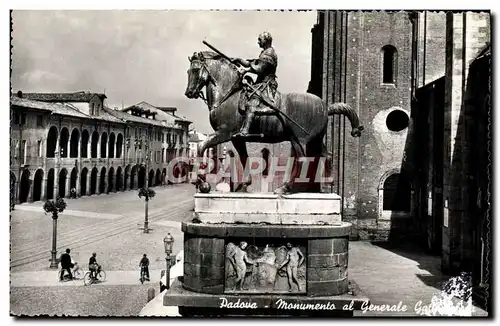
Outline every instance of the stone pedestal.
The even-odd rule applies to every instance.
[[[348,277],[348,246],[351,223],[341,222],[340,209],[340,196],[333,194],[302,194],[284,195],[240,193],[195,194],[195,210],[192,222],[181,223],[184,234],[184,274],[164,296],[164,306],[178,305],[182,315],[244,315],[253,309],[264,315],[314,315],[319,313],[344,316],[361,307],[361,303],[368,300]],[[348,311],[343,310],[350,306]]]

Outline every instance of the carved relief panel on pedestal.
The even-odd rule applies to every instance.
[[[295,243],[295,240],[285,241],[281,243],[254,244],[249,241],[241,240],[242,241],[227,242],[225,252],[226,259],[225,266],[225,293],[306,293],[306,246],[301,243]]]

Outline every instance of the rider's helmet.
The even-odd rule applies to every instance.
[[[70,254],[68,253],[70,253],[70,249],[68,248],[66,249],[66,253]]]

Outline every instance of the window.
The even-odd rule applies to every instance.
[[[392,131],[397,132],[401,131],[407,128],[409,124],[409,118],[406,112],[402,110],[398,109],[395,110],[389,113],[386,119],[386,125],[388,129]]]
[[[95,103],[91,102],[90,105],[90,115],[95,115]]]
[[[41,115],[37,115],[37,127],[43,127],[43,116]]]
[[[38,157],[42,157],[42,141],[40,140],[38,140],[37,145],[37,153]]]
[[[387,84],[396,84],[397,60],[397,51],[395,47],[391,45],[387,45],[382,48],[382,83]]]

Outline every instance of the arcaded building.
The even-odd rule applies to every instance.
[[[11,200],[15,203],[31,202],[64,197],[92,195],[162,185],[176,180],[168,177],[171,159],[188,154],[188,129],[191,122],[175,115],[175,108],[156,107],[144,102],[121,110],[108,108],[105,103],[106,95],[86,92],[68,93],[24,93],[20,91],[10,98],[11,121],[10,126],[11,143],[10,150],[10,166]]]
[[[308,91],[322,97],[327,103],[345,102],[355,108],[365,129],[361,138],[351,138],[347,120],[337,117],[331,119],[326,141],[335,163],[334,181],[329,190],[339,194],[343,201],[343,219],[354,224],[353,237],[369,240],[403,240],[410,241],[441,256],[443,271],[454,273],[461,271],[473,272],[475,286],[489,284],[488,268],[491,249],[491,201],[491,161],[491,26],[489,13],[469,12],[461,13],[443,12],[360,12],[319,11],[317,23],[312,30],[312,55],[311,78]]]

